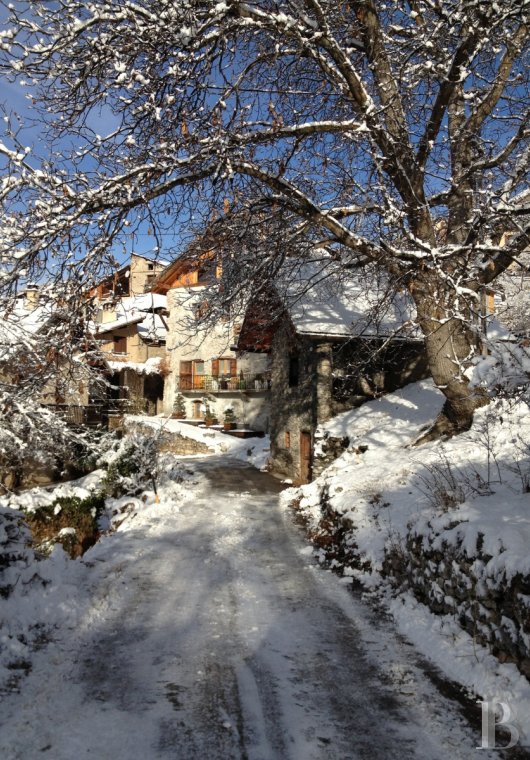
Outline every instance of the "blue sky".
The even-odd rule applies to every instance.
[[[30,147],[34,155],[48,155],[48,151],[42,129],[42,119],[33,107],[28,97],[31,92],[31,87],[21,85],[16,82],[9,81],[4,77],[0,76],[0,102],[6,114],[14,117],[14,126],[18,122],[21,127],[19,138],[24,146]],[[149,224],[143,224],[134,238],[130,236],[126,238],[111,251],[120,264],[128,260],[132,252],[138,253],[152,257],[171,258],[168,253],[165,257],[163,249],[157,254],[155,250],[156,241],[149,231]],[[98,112],[94,111],[86,122],[97,133],[102,135],[107,134],[118,126],[118,122],[110,110],[104,108]],[[2,119],[0,129],[0,141],[11,147],[11,141],[5,133],[5,123]],[[0,8],[0,26],[5,15],[5,11]],[[173,235],[168,242],[174,243]]]

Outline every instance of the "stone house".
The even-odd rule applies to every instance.
[[[167,266],[166,262],[152,261],[144,256],[132,254],[130,262],[92,288],[87,295],[95,311],[92,331],[109,371],[109,400],[112,406],[116,402],[136,413],[156,414],[162,412],[162,405],[166,367],[167,300],[164,296],[154,295],[149,292],[155,278]]]
[[[238,340],[238,347],[241,351],[264,353],[270,357],[272,393],[270,419],[271,451],[270,463],[273,470],[291,479],[297,484],[308,482],[316,475],[313,456],[316,430],[319,424],[337,414],[427,375],[427,364],[422,340],[410,325],[411,307],[405,294],[398,294],[376,309],[380,296],[375,282],[372,290],[367,291],[365,283],[355,282],[343,283],[334,278],[327,279],[324,286],[312,285],[307,289],[304,274],[299,272],[300,280],[294,287],[292,281],[285,293],[271,292],[259,305],[250,304]]]
[[[128,263],[103,279],[89,290],[87,297],[97,304],[101,305],[124,298],[139,296],[149,291],[157,276],[164,270],[168,263],[167,261],[154,260],[142,255],[133,253]]]
[[[18,295],[13,305],[0,324],[0,385],[15,388],[23,385],[32,387],[32,395],[39,403],[63,412],[67,418],[78,423],[86,422],[89,417],[86,413],[92,395],[104,385],[101,381],[102,373],[106,368],[100,360],[86,362],[85,351],[88,347],[85,339],[78,345],[71,344],[71,351],[61,351],[57,346],[56,336],[58,332],[76,339],[75,330],[67,310],[44,289],[34,285],[30,285]]]
[[[164,392],[164,377],[166,373],[166,348],[167,318],[166,297],[147,293],[133,297],[126,297],[102,305],[97,314],[97,321],[93,327],[93,332],[110,373],[110,399],[125,401],[127,409],[136,413],[158,414],[162,412],[162,403]]]
[[[235,346],[242,319],[214,310],[213,304],[220,287],[221,269],[213,250],[180,256],[156,278],[152,288],[153,295],[167,296],[168,315],[167,350],[169,373],[166,379],[164,397],[164,413],[173,412],[176,394],[181,394],[184,399],[186,418],[197,421],[204,418],[206,404],[221,423],[226,408],[233,408],[238,428],[267,432],[269,424],[269,403],[270,373],[268,356],[252,354],[245,356],[236,351]]]

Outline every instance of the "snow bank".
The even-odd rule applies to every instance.
[[[0,690],[18,690],[21,678],[30,670],[33,652],[53,637],[58,629],[75,629],[94,604],[91,587],[94,568],[101,555],[112,555],[114,531],[124,532],[141,530],[140,523],[153,519],[162,520],[180,510],[180,504],[194,497],[190,484],[196,481],[197,476],[171,454],[161,454],[158,461],[157,492],[149,488],[136,496],[128,495],[106,499],[106,512],[101,519],[101,529],[105,531],[101,540],[81,557],[72,560],[59,544],[55,545],[47,558],[38,558],[30,545],[30,534],[23,527],[23,510],[31,512],[50,504],[60,497],[72,496],[83,498],[102,490],[105,470],[97,470],[82,478],[55,486],[39,487],[0,499],[0,519],[6,515],[8,519],[0,520],[0,567],[3,571],[0,598]],[[17,535],[8,536],[5,528],[11,524],[17,529]],[[8,550],[11,556],[2,561]]]
[[[514,664],[502,664],[478,641],[486,641],[506,660],[516,660],[523,671],[529,664],[520,652],[530,652],[530,593],[525,589],[530,580],[530,444],[530,417],[527,402],[498,400],[477,412],[472,430],[451,440],[415,447],[411,446],[423,426],[434,419],[444,399],[429,380],[413,385],[330,420],[317,432],[321,444],[329,437],[350,439],[348,449],[310,485],[284,492],[283,501],[295,505],[306,522],[319,559],[348,578],[356,578],[388,602],[402,630],[451,677],[484,696],[500,698],[517,707],[522,735],[530,739],[530,686]],[[389,573],[398,578],[398,589],[388,582]],[[435,615],[419,599],[442,614]],[[474,631],[473,636],[463,630],[461,624]],[[469,584],[458,592],[458,584]]]

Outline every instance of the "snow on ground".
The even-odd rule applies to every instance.
[[[268,436],[261,438],[255,437],[242,439],[223,433],[219,428],[193,425],[163,416],[153,417],[136,416],[130,415],[126,419],[132,422],[140,422],[151,427],[156,431],[169,433],[178,434],[207,445],[214,454],[225,454],[233,458],[246,462],[259,469],[265,469],[270,451],[270,440]]]
[[[19,559],[3,571],[2,586],[14,585],[14,589],[7,599],[0,599],[0,692],[11,684],[16,688],[19,678],[30,665],[33,647],[51,637],[56,629],[73,628],[91,600],[79,592],[88,578],[85,557],[72,562],[60,544],[56,544],[49,557],[37,559],[31,547],[17,548]],[[150,489],[136,496],[106,497],[106,513],[99,520],[103,531],[118,527],[121,532],[137,527],[139,516],[156,508],[157,514],[163,512],[178,513],[180,504],[191,498],[189,486],[190,476],[187,466],[179,463],[182,458],[163,453],[159,458],[157,484],[157,493]],[[198,428],[163,418],[130,417],[150,426],[157,432],[178,433],[207,444],[213,453],[226,454],[260,468],[266,464],[269,448],[269,438],[238,439],[209,428]],[[0,509],[32,512],[52,504],[60,497],[75,497],[83,499],[102,491],[106,469],[97,469],[85,477],[69,482],[47,487],[38,487],[0,499]],[[108,451],[102,457],[108,465],[117,456],[117,451]],[[0,564],[2,559],[2,540],[6,538],[2,533],[0,537]]]
[[[109,523],[119,513],[114,528],[80,559],[70,560],[59,545],[48,558],[36,563],[30,553],[13,570],[20,576],[11,597],[0,600],[0,689],[9,718],[3,737],[5,758],[27,760],[50,747],[55,758],[69,758],[90,746],[99,758],[164,757],[197,745],[197,758],[213,745],[213,758],[239,757],[242,724],[252,760],[324,758],[348,757],[342,732],[365,720],[358,698],[348,704],[348,688],[371,697],[366,732],[385,757],[394,757],[385,741],[398,748],[396,757],[468,757],[481,738],[460,733],[448,702],[440,705],[382,621],[371,621],[342,586],[357,576],[369,587],[378,587],[386,545],[399,543],[408,531],[436,531],[472,547],[480,529],[491,556],[491,576],[527,571],[530,529],[524,490],[529,418],[525,405],[499,403],[478,413],[474,430],[452,441],[413,448],[408,445],[439,410],[443,399],[428,381],[409,387],[331,420],[319,433],[350,437],[350,449],[313,484],[284,492],[284,504],[299,497],[304,514],[316,529],[321,515],[319,497],[324,487],[334,510],[352,518],[358,550],[372,571],[346,568],[340,581],[311,566],[306,552],[296,547],[303,564],[293,571],[292,531],[286,540],[273,512],[274,499],[237,482],[237,459],[264,464],[268,440],[232,438],[217,431],[159,418],[139,418],[157,429],[183,434],[208,444],[215,453],[209,458],[161,455],[156,490],[107,500]],[[446,674],[486,698],[499,698],[515,708],[522,740],[530,737],[530,686],[512,665],[501,665],[457,626],[452,616],[435,616],[407,594],[387,594],[386,601],[401,631]],[[83,479],[49,489],[31,489],[1,507],[36,509],[61,495],[86,496],[99,488],[104,471],[97,471]],[[433,505],[426,477],[441,462],[473,476],[455,478],[463,492],[450,513]],[[172,729],[167,700],[199,731]],[[323,708],[339,680],[342,697],[332,702],[340,707]],[[56,728],[49,703],[54,714],[68,715],[67,729]],[[149,715],[145,731],[138,732],[137,715],[145,710]],[[148,749],[160,730],[163,735],[156,751]],[[448,516],[459,513],[459,534]],[[355,676],[347,670],[351,660],[355,665]],[[337,605],[349,622],[337,617]],[[301,579],[310,570],[309,586]],[[149,671],[145,656],[154,658]],[[399,700],[385,709],[385,700]]]
[[[11,508],[16,509],[23,509],[27,511],[34,511],[40,507],[46,506],[51,504],[59,497],[67,497],[71,496],[83,499],[89,496],[100,487],[105,471],[101,469],[97,469],[82,478],[47,487],[37,487],[29,489],[18,494],[11,495],[6,501]]]
[[[0,693],[18,688],[19,677],[30,667],[33,651],[54,636],[56,630],[74,628],[91,603],[85,587],[90,574],[86,556],[72,561],[60,544],[56,544],[47,558],[37,558],[31,547],[17,547],[20,558],[3,570],[2,585],[13,585],[13,589],[7,598],[0,598]],[[126,495],[119,498],[106,498],[107,511],[100,520],[109,529],[115,521],[121,532],[135,528],[141,514],[150,513],[153,509],[178,512],[177,504],[185,502],[190,496],[189,487],[190,475],[185,466],[180,464],[171,455],[161,455],[160,460],[160,481],[157,495],[152,491],[145,491],[139,496]],[[0,508],[6,513],[13,509],[23,520],[23,510],[31,512],[51,504],[58,498],[72,496],[84,499],[101,489],[105,470],[99,469],[82,478],[50,487],[36,487],[9,497],[0,498]],[[113,540],[110,532],[105,540]]]
[[[478,728],[470,729],[451,701],[440,696],[415,662],[414,651],[394,636],[392,627],[352,597],[336,578],[310,563],[298,529],[289,521],[284,521],[277,504],[278,485],[270,477],[229,458],[216,456],[185,459],[179,482],[174,454],[165,455],[159,473],[158,503],[153,492],[142,494],[125,522],[76,561],[67,561],[61,552],[41,564],[55,570],[56,598],[51,597],[50,586],[29,593],[28,603],[39,594],[56,615],[56,626],[45,649],[33,653],[24,679],[7,686],[3,695],[0,755],[7,760],[32,760],[43,757],[65,760],[83,756],[112,760],[182,758],[188,760],[355,760],[363,757],[407,760],[468,760],[480,740]]]
[[[309,485],[282,493],[284,504],[297,502],[313,536],[322,531],[322,494],[329,511],[346,527],[345,542],[360,560],[357,567],[341,567],[341,561],[333,558],[331,565],[351,580],[354,576],[385,598],[402,632],[450,677],[481,695],[503,700],[516,708],[521,736],[530,742],[530,685],[513,664],[501,664],[457,625],[454,615],[434,615],[409,594],[390,591],[381,574],[385,553],[394,550],[403,551],[407,535],[432,540],[439,549],[453,545],[461,547],[464,556],[473,557],[479,536],[485,553],[491,557],[482,570],[486,584],[493,588],[518,574],[530,574],[530,493],[530,415],[527,402],[500,400],[477,411],[472,430],[453,439],[415,447],[411,445],[424,425],[434,419],[444,399],[428,380],[407,387],[330,420],[318,432],[321,447],[327,435],[350,438],[349,449]],[[314,549],[320,560],[326,562],[325,549]]]

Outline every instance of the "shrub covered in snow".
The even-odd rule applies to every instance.
[[[105,509],[105,498],[102,491],[95,492],[84,498],[77,496],[69,495],[57,497],[52,503],[41,507],[26,514],[26,521],[31,531],[35,549],[48,554],[56,543],[60,543],[70,556],[75,557],[80,555],[97,541],[99,530],[98,522]]]
[[[7,597],[18,578],[18,572],[21,567],[26,567],[33,558],[33,553],[30,548],[31,542],[31,534],[25,522],[23,513],[15,510],[0,507],[0,596]]]
[[[107,472],[104,481],[104,489],[107,495],[115,497],[125,494],[136,494],[147,487],[156,487],[156,483],[158,471],[158,438],[154,431],[152,435],[146,435],[145,433],[133,432],[120,441],[107,453],[100,459],[100,463],[107,466]]]

